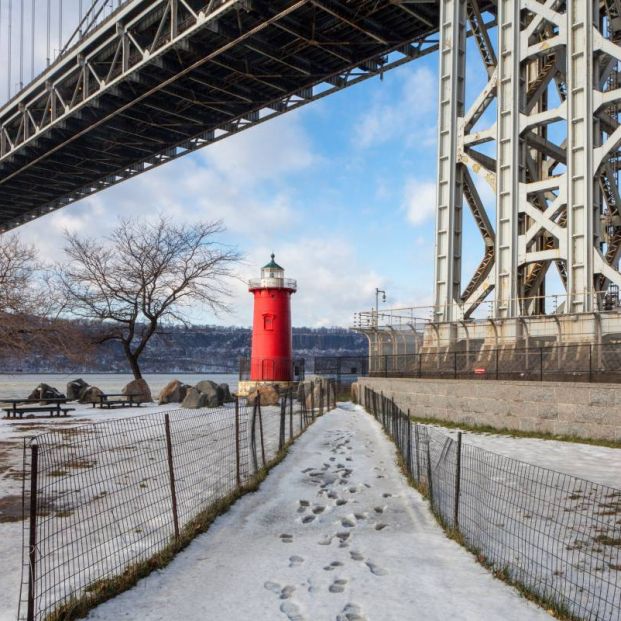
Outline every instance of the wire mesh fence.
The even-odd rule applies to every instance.
[[[174,553],[186,541],[199,531],[200,521],[254,483],[285,447],[319,416],[335,406],[336,395],[333,381],[302,382],[269,402],[266,393],[245,401],[239,398],[218,408],[172,411],[60,429],[37,436],[24,444],[25,479],[23,501],[25,511],[22,583],[18,618],[29,621],[66,618],[76,606],[95,602],[102,591],[120,591],[124,575],[142,563],[156,567],[158,555]]]
[[[553,345],[522,347],[508,345],[495,348],[483,347],[480,341],[471,345],[470,349],[443,348],[438,351],[402,354],[318,357],[314,358],[314,369],[317,374],[328,377],[333,377],[339,381],[360,376],[413,378],[546,381],[621,382],[621,343]]]
[[[436,428],[413,423],[409,415],[382,394],[365,387],[363,397],[365,408],[376,417],[395,442],[408,472],[423,492],[427,494],[434,512],[447,528],[460,535],[466,545],[495,572],[533,594],[542,602],[572,619],[587,621],[618,621],[621,617],[621,490],[598,484],[502,456],[462,442],[461,433],[455,438]]]

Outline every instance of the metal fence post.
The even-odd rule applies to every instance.
[[[495,379],[498,380],[499,378],[499,352],[498,347],[496,347],[495,352]]]
[[[239,402],[239,398],[237,395],[235,398],[235,424],[236,446],[236,474],[237,486],[241,488],[241,458],[240,451],[241,453],[240,430],[240,419]]]
[[[311,395],[311,417],[314,422],[314,411],[315,407],[314,400],[314,392],[315,394],[314,385],[315,387],[314,381],[311,381],[311,387],[310,385]]]
[[[407,444],[408,442],[407,450],[408,470],[411,476],[412,472],[412,457],[411,434],[411,425],[410,410],[408,407],[407,414]]]
[[[384,376],[387,377],[388,377],[388,355],[385,355],[384,358]]]
[[[458,432],[457,441],[456,466],[455,477],[455,486],[454,509],[454,528],[458,529],[459,523],[459,505],[460,497],[461,475],[461,464],[462,442],[462,432]]]
[[[250,440],[252,456],[254,473],[255,475],[258,471],[258,462],[256,442],[256,425],[258,406],[258,397],[255,397],[253,405],[251,425],[251,435]]]
[[[165,430],[169,476],[171,495],[174,530],[175,539],[179,539],[179,530],[178,515],[176,491],[173,460],[171,436],[169,414],[165,413]]]
[[[260,395],[256,397],[257,405],[257,410],[258,414],[260,435],[261,443],[261,448],[263,467],[267,466],[266,465],[266,459],[264,441],[264,437],[262,419],[262,415],[260,399]]]
[[[289,404],[289,439],[292,440],[293,438],[293,391],[291,388],[289,391],[289,400],[288,398]]]
[[[416,468],[416,472],[417,480],[420,484],[421,479],[420,476],[420,453],[419,448],[420,444],[419,427],[418,423],[415,423],[415,429],[414,427],[415,437],[415,446]]]
[[[541,347],[539,348],[540,358],[540,381],[543,381],[543,347]]]
[[[454,354],[454,379],[457,379],[457,351],[455,351]]]
[[[419,353],[418,356],[418,363],[419,361],[418,368],[418,377],[421,378],[422,378],[422,353]]]
[[[589,365],[588,374],[589,382],[592,382],[592,344],[589,344]]]
[[[280,403],[280,413],[279,436],[279,452],[283,450],[285,441],[286,423],[286,396],[282,396]]]
[[[35,617],[35,592],[36,570],[37,527],[36,521],[37,515],[37,499],[38,477],[38,444],[31,444],[31,466],[29,528],[29,565],[28,588],[27,621],[34,621]]]
[[[427,470],[428,486],[428,490],[430,503],[433,510],[433,491],[432,472],[431,461],[429,436],[427,434],[427,445],[426,449],[427,455]]]

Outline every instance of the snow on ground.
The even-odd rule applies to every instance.
[[[568,442],[530,438],[524,438],[484,433],[463,432],[463,442],[507,457],[567,474],[593,482],[621,489],[621,449]],[[438,428],[456,438],[457,430],[438,427]]]
[[[129,416],[146,415],[178,408],[178,404],[159,406],[148,404],[139,408],[110,410],[94,409],[89,405],[69,404],[77,410],[68,418],[27,418],[15,420],[0,419],[0,557],[4,569],[0,575],[0,621],[12,621],[16,618],[20,583],[22,540],[21,501],[23,479],[22,468],[22,450],[24,438],[59,429],[67,429],[86,423],[125,418]]]
[[[344,621],[424,619],[428,621],[499,619],[507,621],[541,621],[552,618],[484,570],[462,547],[446,538],[421,497],[407,483],[395,464],[395,448],[386,438],[377,422],[359,410],[343,406],[319,419],[295,444],[289,456],[270,474],[257,493],[246,495],[165,569],[141,581],[137,587],[97,608],[89,617],[92,621],[108,621],[139,618],[143,621],[209,619],[213,621],[243,620]]]

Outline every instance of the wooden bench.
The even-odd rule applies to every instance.
[[[131,407],[135,406],[140,407],[141,403],[137,401],[134,401],[134,397],[138,397],[141,395],[133,394],[126,395],[121,393],[109,393],[99,395],[99,402],[93,402],[92,407],[96,407],[112,409],[114,408]],[[125,399],[116,399],[122,397]],[[111,401],[110,398],[114,398]]]
[[[75,408],[60,407],[66,403],[66,399],[50,399],[48,404],[42,405],[28,405],[41,402],[38,400],[27,400],[5,400],[4,403],[11,403],[13,406],[2,408],[6,414],[5,418],[23,418],[23,415],[30,413],[34,414],[42,412],[47,412],[49,417],[54,417],[67,416],[69,412],[74,411]]]

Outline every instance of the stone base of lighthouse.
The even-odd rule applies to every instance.
[[[275,387],[278,391],[280,393],[284,392],[296,384],[296,382],[288,381],[267,381],[245,380],[238,383],[237,395],[241,397],[246,397],[255,390],[267,387]]]

